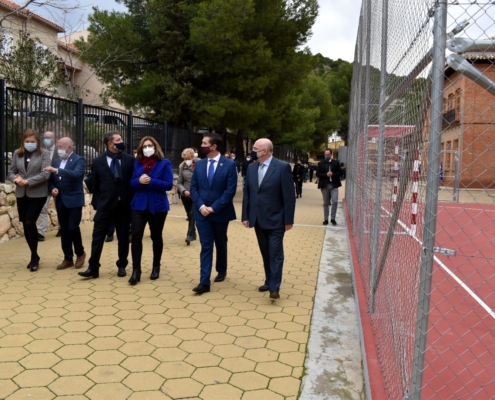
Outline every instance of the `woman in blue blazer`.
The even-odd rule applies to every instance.
[[[166,159],[158,142],[153,137],[147,136],[142,138],[138,147],[131,185],[135,192],[131,205],[132,213],[131,224],[132,240],[131,249],[133,265],[133,272],[129,282],[132,286],[140,281],[141,271],[141,261],[143,248],[142,241],[145,228],[148,222],[153,246],[153,264],[150,279],[154,280],[159,277],[161,256],[163,251],[163,240],[162,233],[166,217],[170,208],[166,191],[172,189],[174,180],[170,161]]]

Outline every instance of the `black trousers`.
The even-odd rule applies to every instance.
[[[275,229],[263,229],[256,223],[254,227],[263,261],[265,273],[265,285],[268,285],[271,292],[278,292],[280,288],[282,280],[282,274],[284,259],[283,239],[285,232],[285,228]]]
[[[193,202],[191,198],[192,197],[187,197],[181,196],[181,198],[186,214],[188,218],[188,226],[187,237],[191,240],[195,240],[196,238],[196,233],[195,222],[194,213]]]
[[[160,263],[163,250],[163,229],[168,212],[157,213],[153,214],[148,211],[139,211],[133,210],[132,213],[131,227],[132,231],[132,245],[131,249],[132,257],[133,269],[141,269],[141,263],[143,248],[142,241],[146,224],[149,224],[150,231],[151,235],[153,255],[153,267],[160,267]]]
[[[17,198],[17,204],[19,216],[19,220],[23,223],[24,235],[31,253],[30,264],[38,264],[40,259],[40,258],[37,252],[38,246],[38,233],[36,223],[43,207],[46,202],[47,197],[32,197],[34,198],[26,196]]]
[[[82,216],[82,207],[68,208],[63,205],[59,208],[57,208],[57,213],[60,227],[61,237],[61,245],[64,256],[64,260],[69,261],[73,261],[74,253],[75,251],[76,256],[81,256],[84,252],[80,227],[80,224]]]
[[[301,180],[297,180],[295,181],[296,191],[296,195],[302,195],[302,189],[303,183],[302,178]]]
[[[91,250],[91,256],[89,260],[89,268],[93,269],[97,269],[101,266],[100,261],[105,239],[111,222],[114,222],[118,243],[118,258],[116,266],[125,268],[128,264],[129,242],[129,231],[131,216],[131,212],[129,208],[123,206],[120,200],[114,210],[104,211],[99,210],[95,213]]]

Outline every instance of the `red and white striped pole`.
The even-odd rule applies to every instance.
[[[393,194],[392,198],[393,202],[393,208],[395,208],[397,200],[398,188],[399,168],[399,141],[400,140],[396,139],[395,147],[394,166],[395,174],[394,179]]]
[[[417,201],[419,185],[419,164],[420,166],[419,155],[420,154],[419,149],[417,149],[415,155],[413,170],[413,176],[412,197],[411,220],[411,235],[415,236],[416,232],[417,224],[417,218],[418,206]]]

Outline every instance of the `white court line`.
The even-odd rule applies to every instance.
[[[469,295],[482,307],[485,309],[490,316],[495,319],[495,312],[479,297],[458,277],[441,261],[438,257],[434,256],[434,261],[452,277],[460,286],[464,288]],[[422,246],[423,244],[416,236],[411,234],[411,230],[400,220],[398,218],[398,222],[406,231],[406,232]],[[391,213],[382,206],[382,208],[387,214],[392,215]]]

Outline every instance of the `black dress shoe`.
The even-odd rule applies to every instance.
[[[41,242],[45,241],[45,236],[39,233],[38,234],[38,241]]]
[[[226,274],[220,274],[220,273],[215,277],[214,282],[221,282],[225,280],[226,276]]]
[[[335,219],[331,219],[332,226],[333,224],[334,226],[337,225],[337,224]]]
[[[38,263],[34,264],[35,263],[31,264],[30,265],[30,271],[33,272],[37,271],[39,269],[39,265]]]
[[[199,284],[198,286],[193,289],[194,292],[198,294],[207,293],[205,292],[210,292],[210,286],[208,285]]]
[[[150,277],[151,280],[155,280],[159,278],[160,271],[160,267],[153,267],[152,270]]]
[[[78,275],[87,278],[98,278],[99,276],[99,269],[94,269],[88,268],[87,270],[82,272],[78,272]]]
[[[260,292],[265,292],[269,291],[269,286],[267,285],[263,285],[259,287],[258,290]]]
[[[270,292],[269,298],[270,297],[272,299],[279,299],[280,297],[279,293],[277,292]]]
[[[328,220],[327,219],[323,221],[323,225],[328,225]]]
[[[114,236],[112,235],[108,235],[107,237],[106,235],[105,242],[112,242],[114,240]]]
[[[129,284],[134,285],[140,282],[141,272],[141,270],[139,269],[133,269],[133,271],[130,279],[129,280]]]
[[[186,244],[189,246],[190,245],[190,241],[191,241],[189,237],[188,236],[185,240]]]
[[[126,271],[125,267],[118,267],[118,271],[117,276],[120,277],[125,277],[126,275]]]
[[[56,236],[57,237],[61,237],[62,235],[61,229],[58,229]]]

